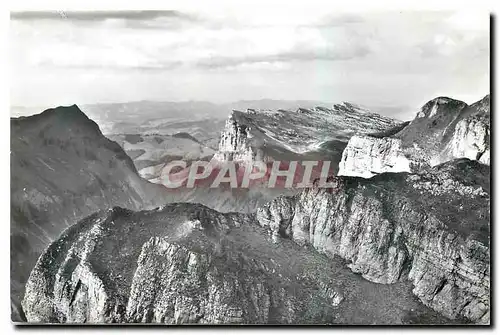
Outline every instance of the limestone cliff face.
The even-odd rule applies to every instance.
[[[341,162],[339,164],[339,175],[348,176],[357,176],[365,178],[369,178],[377,174],[388,172],[410,172],[410,161],[404,155],[401,145],[401,140],[392,138],[376,138],[365,136],[353,136],[348,143],[346,149],[344,149]]]
[[[318,107],[310,109],[300,108],[295,111],[279,109],[273,111],[248,109],[244,112],[233,110],[230,115],[221,134],[218,151],[213,157],[216,162],[232,161],[245,162],[257,160],[262,161],[285,160],[331,160],[337,166],[342,150],[350,137],[356,133],[365,134],[389,129],[396,124],[396,120],[369,112],[351,104],[346,103],[332,106],[332,108]]]
[[[403,323],[409,310],[416,311],[418,320],[428,320],[421,316],[427,312],[410,297],[408,284],[413,284],[413,293],[421,302],[450,319],[467,319],[476,323],[489,323],[489,256],[489,168],[475,161],[463,159],[445,163],[420,174],[390,173],[378,175],[369,180],[352,177],[335,177],[329,189],[308,189],[295,196],[278,198],[258,210],[255,215],[223,214],[195,204],[173,204],[151,211],[135,212],[118,208],[94,214],[67,229],[40,257],[28,280],[23,305],[28,322],[84,322],[99,323],[122,322],[195,323]],[[371,282],[363,281],[355,272]]]
[[[490,148],[490,126],[489,95],[481,100],[469,106],[463,102],[444,97],[434,99],[425,104],[419,112],[414,120],[401,129],[395,128],[394,132],[389,131],[386,136],[378,134],[351,138],[343,153],[340,168],[339,175],[352,176],[360,176],[369,178],[378,173],[389,172],[401,172],[416,171],[459,158],[468,158],[489,165]]]
[[[270,309],[279,306],[294,306],[294,296],[283,290],[274,290],[266,275],[259,267],[252,264],[244,268],[240,267],[231,269],[221,264],[209,253],[194,252],[183,246],[170,243],[164,238],[152,238],[143,245],[138,261],[138,266],[133,278],[126,313],[126,319],[132,322],[147,322],[176,324],[185,323],[227,324],[236,323],[266,323],[274,316],[270,314]],[[285,322],[294,320],[294,311],[285,308],[275,316]]]
[[[414,286],[413,292],[425,304],[450,318],[464,317],[479,323],[489,323],[489,282],[489,167],[467,160],[459,160],[440,165],[423,174],[384,174],[373,178],[369,181],[355,178],[337,177],[337,187],[325,190],[317,189],[306,190],[296,197],[277,199],[258,211],[257,218],[261,225],[268,228],[276,238],[283,237],[290,238],[302,245],[309,245],[330,257],[339,256],[347,260],[351,269],[369,280],[380,283],[393,283],[410,279]]]

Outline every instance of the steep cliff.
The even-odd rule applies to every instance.
[[[324,161],[330,162],[330,173],[336,174],[343,150],[348,140],[353,134],[378,132],[390,129],[397,121],[362,109],[352,104],[345,103],[335,105],[330,108],[318,107],[309,109],[287,110],[279,109],[275,111],[248,109],[244,112],[233,110],[229,116],[221,133],[219,146],[211,161],[212,171],[218,171],[228,160],[238,163],[237,173],[240,183],[246,166],[253,161],[263,161],[267,163],[268,173],[257,181],[249,188],[239,189],[200,187],[196,189],[188,189],[189,194],[183,197],[183,201],[200,203],[222,212],[235,211],[249,213],[280,195],[290,195],[296,193],[297,189],[280,187],[268,188],[268,181],[273,161],[282,161],[281,169],[286,169],[289,161],[299,161],[295,174],[296,184],[302,179],[303,170],[300,161],[317,161],[321,162],[312,171],[312,176],[319,176]],[[218,173],[213,173],[206,181],[209,186]]]
[[[415,119],[402,128],[396,127],[389,131],[360,137],[353,137],[347,145],[342,155],[340,175],[369,177],[382,172],[398,172],[417,171],[423,169],[458,158],[468,158],[489,165],[490,159],[490,99],[488,94],[485,98],[469,106],[464,102],[444,97],[435,98],[424,105],[418,113]],[[396,161],[404,161],[404,164],[392,164]],[[359,147],[362,142],[364,147]]]
[[[450,318],[464,317],[478,323],[488,323],[490,302],[489,245],[490,202],[489,193],[489,167],[467,159],[462,159],[439,165],[421,174],[381,174],[369,180],[349,177],[336,177],[336,187],[329,189],[313,189],[305,191],[294,197],[283,197],[258,210],[257,219],[261,225],[268,228],[276,238],[283,237],[290,238],[302,245],[309,245],[330,257],[339,256],[347,260],[351,269],[369,280],[380,283],[393,283],[409,279],[414,285],[413,293],[425,304]]]
[[[453,158],[461,157],[465,157],[473,160],[477,160],[484,164],[490,165],[490,128],[491,124],[490,117],[490,96],[488,96],[466,108],[457,120],[452,136],[438,157],[437,162],[444,162]]]
[[[135,212],[118,208],[93,214],[67,229],[42,255],[31,273],[23,303],[28,322],[70,322],[107,323],[114,322],[243,324],[290,323],[390,324],[413,323],[451,323],[413,298],[409,283],[402,282],[391,285],[372,283],[351,272],[339,258],[329,258],[310,248],[303,248],[289,239],[273,240],[266,227],[259,227],[254,215],[222,214],[197,204],[172,204],[150,211]]]

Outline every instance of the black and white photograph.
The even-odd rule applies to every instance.
[[[10,94],[10,321],[16,325],[71,325],[67,330],[84,325],[188,325],[443,326],[491,326],[493,322],[491,295],[491,143],[490,98],[493,14],[486,10],[402,10],[389,8],[340,10],[303,1],[284,7],[271,2],[240,5],[236,1],[226,6],[173,7],[165,9],[10,10],[8,59]]]

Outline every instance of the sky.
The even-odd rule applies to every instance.
[[[304,7],[297,9],[257,7],[253,8],[201,11],[185,11],[13,12],[10,20],[11,106],[46,106],[146,100],[169,101],[203,100],[217,103],[259,99],[314,100],[334,103],[348,101],[369,106],[419,106],[437,96],[448,96],[472,103],[489,93],[489,15],[485,12],[337,12]]]

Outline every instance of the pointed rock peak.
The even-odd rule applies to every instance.
[[[368,108],[364,106],[358,104],[345,101],[341,103],[343,104],[342,105],[351,110],[354,110],[359,112],[366,113],[370,112]]]
[[[256,112],[254,113],[243,112],[238,110],[233,109],[229,115],[227,120],[226,123],[226,128],[233,126],[244,126],[250,123],[251,118],[252,117],[247,114],[256,114]]]
[[[53,122],[71,123],[82,124],[92,124],[92,128],[96,124],[90,119],[87,116],[76,104],[68,106],[60,106],[43,111],[41,114],[38,114],[41,119],[49,119]]]
[[[359,105],[345,101],[340,103],[332,105],[332,110],[334,111],[346,113],[357,112],[365,113],[369,111],[365,108]]]
[[[463,108],[467,106],[465,102],[442,96],[443,97],[438,97],[431,100],[424,105],[418,113],[416,118],[420,118],[424,117],[431,118],[437,115],[444,113],[456,113],[460,112]]]
[[[99,126],[84,113],[77,105],[74,104],[69,106],[61,106],[48,109],[39,114],[15,119],[12,119],[11,124],[14,126],[21,126],[25,129],[31,129],[37,131],[43,131],[43,137],[46,138],[52,137],[61,139],[66,136],[67,137],[81,135],[94,137],[95,136],[102,136]]]
[[[340,105],[344,106],[344,107],[356,109],[360,109],[361,108],[357,105],[356,104],[345,101],[343,101]]]

